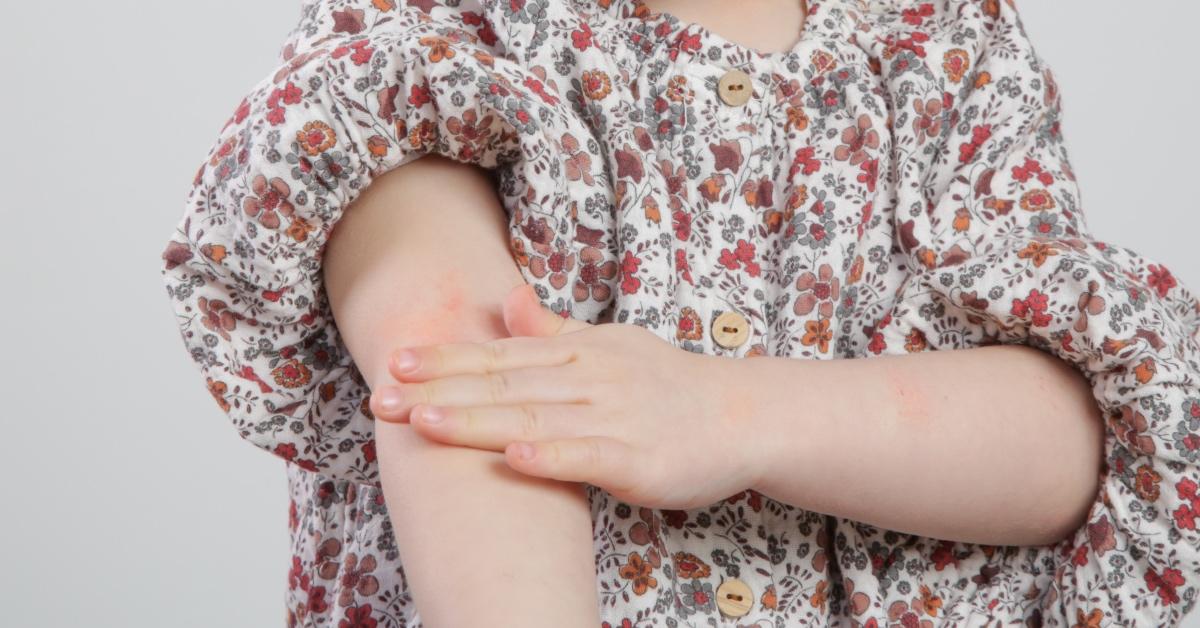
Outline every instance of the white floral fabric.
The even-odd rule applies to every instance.
[[[380,489],[367,387],[340,338],[321,283],[321,253],[333,226],[373,178],[431,152],[496,170],[515,262],[546,305],[568,317],[643,326],[683,350],[744,358],[769,355],[824,361],[1015,342],[1031,345],[1069,362],[1087,376],[1106,421],[1105,464],[1087,522],[1066,540],[1046,547],[984,546],[918,537],[789,506],[749,491],[695,510],[656,510],[625,504],[589,486],[603,626],[931,626],[935,625],[1172,626],[1195,605],[1200,566],[1200,303],[1163,265],[1090,233],[1064,139],[1062,101],[1052,73],[1030,44],[1013,3],[999,0],[811,0],[802,39],[789,51],[768,54],[628,0],[307,0],[274,68],[234,108],[196,174],[184,213],[163,252],[163,275],[185,344],[215,401],[242,437],[288,462],[293,550],[286,603],[289,626],[420,627]],[[748,615],[733,620],[720,615],[713,592],[730,577],[744,581],[755,595]],[[750,341],[731,350],[713,342],[709,325],[731,309],[751,322]],[[723,103],[716,84],[733,67],[748,73],[754,93],[744,106]],[[699,465],[682,450],[671,464]]]

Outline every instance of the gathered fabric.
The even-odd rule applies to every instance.
[[[1062,99],[1052,71],[1036,53],[1011,2],[996,0],[814,0],[795,47],[768,54],[632,0],[306,0],[274,68],[234,107],[195,176],[184,213],[163,252],[163,277],[186,346],[214,400],[240,436],[288,463],[292,552],[286,599],[288,625],[420,627],[381,491],[368,389],[338,333],[321,281],[321,257],[331,229],[373,178],[432,152],[495,171],[515,264],[549,309],[590,323],[638,324],[685,351],[739,358],[852,359],[1007,343],[1034,346],[1071,364],[1087,377],[1105,422],[1104,466],[1086,523],[1060,543],[1038,547],[991,546],[925,538],[799,508],[747,491],[700,509],[663,510],[632,506],[588,485],[603,626],[1169,626],[1193,608],[1200,574],[1200,302],[1161,264],[1090,233],[1064,138]],[[730,616],[717,594],[731,580],[750,593],[747,605]],[[732,340],[713,322],[732,317],[748,330]],[[796,383],[797,413],[818,392]],[[668,464],[704,465],[682,450]]]

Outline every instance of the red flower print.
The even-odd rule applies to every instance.
[[[686,254],[686,251],[682,249],[675,250],[675,265],[677,273],[686,281],[690,284],[694,284]]]
[[[308,611],[312,613],[323,613],[328,610],[328,604],[325,598],[327,589],[323,586],[314,586],[309,589],[307,599]]]
[[[283,458],[289,461],[294,459],[298,453],[296,446],[291,443],[279,443],[274,450],[274,454]]]
[[[420,85],[412,85],[409,97],[407,101],[412,107],[420,107],[427,103],[431,102],[430,89],[428,83],[424,83]]]
[[[960,146],[959,162],[963,163],[969,163],[974,159],[978,150],[991,136],[992,130],[990,125],[980,125],[973,128],[971,141]]]
[[[621,264],[621,272],[622,276],[621,289],[624,294],[635,294],[640,287],[641,281],[635,275],[641,262],[632,252],[627,250]]]
[[[361,32],[365,29],[364,16],[364,11],[359,9],[344,9],[346,10],[332,12],[332,16],[334,20],[333,32],[338,33],[356,34]]]
[[[579,29],[572,32],[571,34],[573,47],[580,51],[586,50],[592,43],[592,32],[589,26],[586,22],[580,22]]]
[[[1166,568],[1160,574],[1151,568],[1145,575],[1145,581],[1151,591],[1157,591],[1163,604],[1174,604],[1180,601],[1175,588],[1185,583],[1182,573],[1178,569]]]
[[[916,26],[921,26],[925,18],[934,15],[934,9],[932,3],[922,3],[918,8],[912,9],[905,9],[903,12],[903,21],[908,24]]]
[[[760,265],[753,261],[755,254],[755,246],[744,239],[740,239],[736,245],[736,249],[723,249],[719,259],[720,264],[731,270],[736,270],[740,268],[744,265],[746,272],[753,277],[757,277],[761,270]]]
[[[555,96],[546,92],[545,84],[541,81],[533,77],[528,77],[523,80],[523,85],[535,93],[545,102],[550,105],[554,105],[558,103],[559,99]]]
[[[354,608],[347,608],[345,612],[345,619],[339,621],[338,628],[377,628],[378,621],[370,616],[373,610],[371,604],[365,604]]]
[[[1053,320],[1046,310],[1048,306],[1048,296],[1035,288],[1024,300],[1014,299],[1011,309],[1013,315],[1023,319],[1031,317],[1031,324],[1036,327],[1045,327]]]
[[[1178,507],[1173,513],[1175,527],[1181,530],[1196,530],[1196,517],[1197,511],[1187,504]]]
[[[1166,297],[1170,290],[1176,286],[1177,282],[1168,268],[1152,264],[1147,267],[1148,274],[1146,280],[1151,287],[1155,289],[1159,297]]]
[[[691,224],[692,216],[681,209],[672,212],[672,222],[677,240],[687,241],[691,233]]]
[[[860,164],[861,171],[857,177],[857,181],[865,184],[869,192],[875,192],[878,178],[878,159],[870,159]]]
[[[821,166],[821,161],[815,158],[815,148],[811,147],[805,147],[796,151],[789,173],[789,177],[795,177],[798,172],[802,172],[806,175],[811,175],[817,172]]]

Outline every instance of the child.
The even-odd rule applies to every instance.
[[[819,0],[746,4],[636,0],[469,1],[320,0],[309,3],[275,70],[241,102],[197,176],[186,215],[164,253],[166,281],[188,346],[216,400],[245,438],[288,461],[295,556],[289,580],[289,623],[313,625],[768,625],[1175,625],[1192,607],[1200,550],[1195,524],[1200,433],[1200,303],[1162,266],[1089,234],[1065,148],[1055,81],[1026,38],[1013,4],[994,0]],[[779,25],[803,23],[798,39]]]

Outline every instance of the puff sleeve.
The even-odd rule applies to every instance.
[[[328,236],[342,214],[373,178],[431,152],[502,172],[514,245],[556,246],[571,234],[523,229],[520,218],[537,206],[567,206],[569,199],[585,197],[580,181],[561,177],[564,137],[585,138],[581,123],[542,78],[502,55],[505,46],[479,2],[401,4],[388,0],[315,0],[303,5],[301,22],[289,35],[278,66],[251,89],[225,124],[193,181],[184,212],[164,249],[162,274],[183,340],[217,405],[244,439],[294,464],[338,478],[379,485],[368,388],[340,339],[321,282],[321,255]]]
[[[1173,626],[1193,606],[1200,573],[1200,534],[1197,530],[1200,489],[1200,304],[1166,267],[1121,246],[1093,238],[1088,230],[1060,124],[1062,101],[1051,72],[1034,51],[1011,2],[984,1],[900,2],[880,20],[890,31],[875,41],[882,77],[894,100],[896,208],[894,231],[912,271],[893,308],[877,325],[872,352],[899,353],[1003,343],[1025,343],[1066,360],[1086,376],[1105,419],[1104,467],[1086,524],[1058,545],[1021,552],[1025,572],[1044,575],[1043,585],[1013,592],[1002,574],[977,575],[945,608],[963,604],[1005,624],[1022,619],[1033,625]]]

